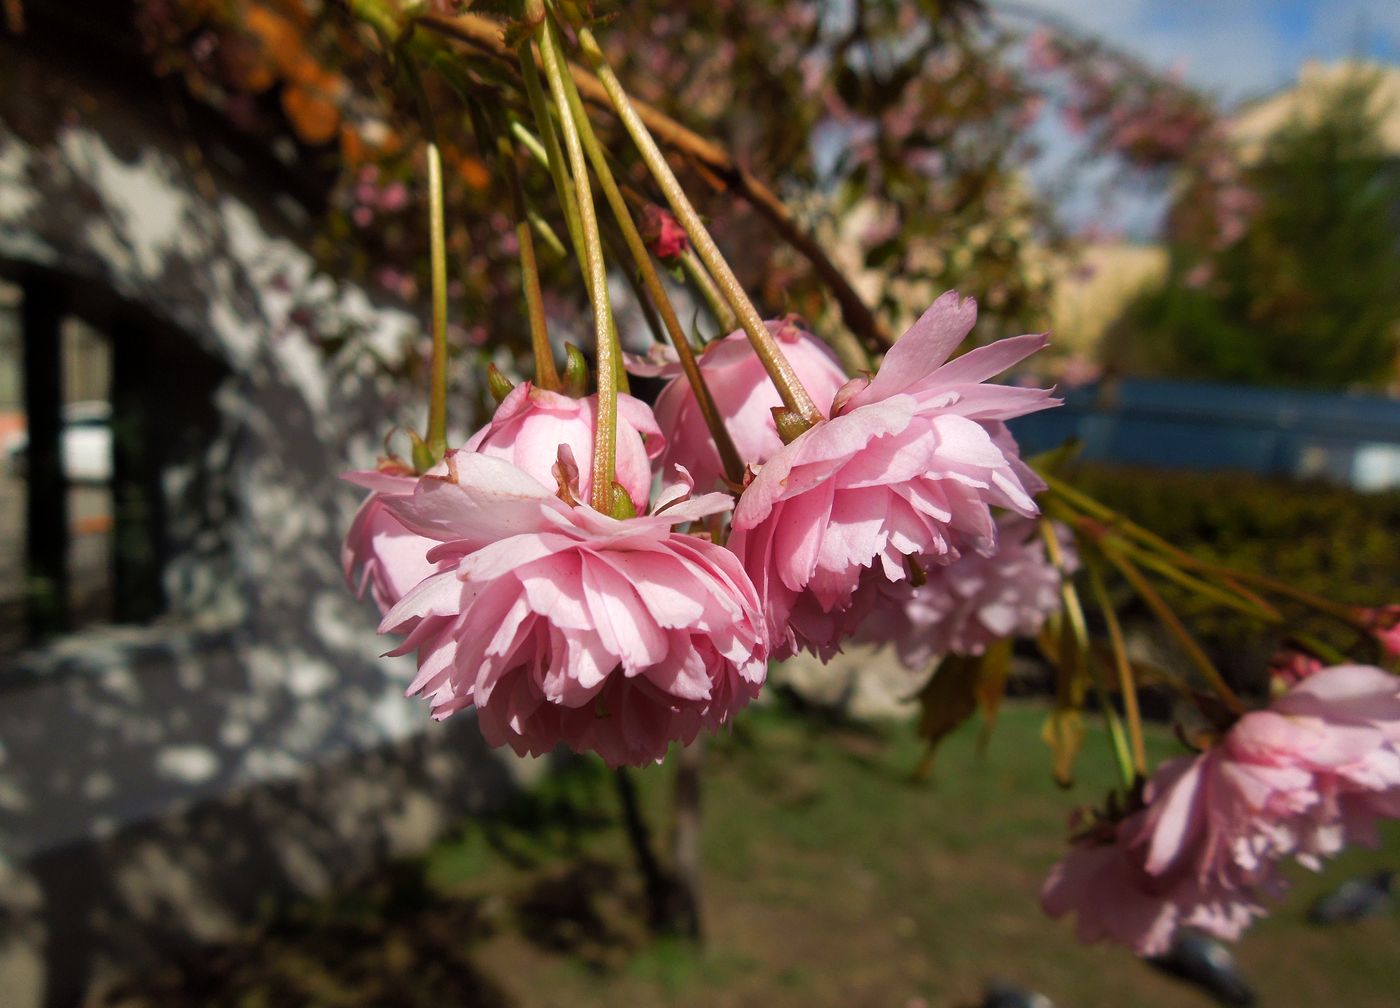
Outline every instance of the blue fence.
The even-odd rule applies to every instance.
[[[1063,406],[1013,421],[1010,425],[1026,455],[1050,449],[1075,436],[1081,440],[1085,460],[1199,470],[1233,469],[1265,475],[1325,479],[1368,491],[1400,487],[1400,401],[1378,397],[1330,394],[1205,383],[1134,379],[1122,379],[1070,390]]]

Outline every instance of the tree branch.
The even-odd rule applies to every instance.
[[[631,100],[641,120],[660,143],[698,163],[756,209],[778,236],[808,260],[817,275],[836,299],[847,330],[834,339],[834,348],[852,370],[868,368],[867,352],[878,352],[893,343],[889,333],[813,237],[803,230],[784,203],[766,184],[738,165],[720,145],[700,135],[643,101]],[[453,17],[425,14],[416,19],[416,24],[475,47],[491,55],[504,58],[509,55],[500,23],[479,15],[465,14]],[[588,70],[571,62],[568,67],[584,100],[608,110],[612,107],[602,83]]]

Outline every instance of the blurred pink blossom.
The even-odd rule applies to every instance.
[[[409,193],[405,183],[396,180],[379,192],[377,198],[378,208],[383,212],[395,212],[407,206],[409,199]]]
[[[1333,666],[1308,675],[1263,710],[1246,714],[1206,753],[1174,759],[1158,768],[1143,795],[1145,806],[1117,822],[1100,821],[1079,836],[1073,849],[1052,871],[1042,891],[1042,907],[1054,917],[1076,912],[1080,940],[1115,939],[1148,956],[1166,951],[1178,926],[1191,926],[1225,939],[1236,939],[1252,919],[1265,913],[1261,900],[1282,890],[1281,863],[1290,857],[1313,869],[1349,842],[1375,843],[1377,820],[1400,817],[1400,680],[1373,666]]]
[[[1183,281],[1187,287],[1194,289],[1201,289],[1208,285],[1214,277],[1214,266],[1209,262],[1202,261],[1192,266],[1183,276]]]
[[[1400,657],[1400,603],[1386,606],[1356,609],[1356,618],[1369,629],[1386,654],[1392,657]]]
[[[1036,28],[1026,39],[1025,45],[1028,65],[1033,69],[1043,72],[1048,72],[1058,69],[1063,61],[1063,57],[1050,30],[1042,26]]]
[[[1324,667],[1321,661],[1313,656],[1291,648],[1283,648],[1270,657],[1269,666],[1271,686],[1277,691],[1282,691],[1290,688]]]
[[[1104,370],[1102,363],[1080,354],[1072,354],[1062,359],[1060,366],[1060,381],[1066,388],[1077,388],[1094,383],[1102,377]]]
[[[854,637],[858,642],[893,645],[903,664],[913,670],[926,670],[935,657],[948,654],[981,655],[993,642],[1010,637],[1035,637],[1048,617],[1060,610],[1061,571],[1050,563],[1037,521],[1009,512],[998,519],[994,547],[988,552],[967,552],[952,563],[927,570],[925,584],[916,587],[909,581],[890,582],[873,571],[863,579],[851,611],[863,619]],[[1078,567],[1069,530],[1057,523],[1057,530],[1069,572]]]

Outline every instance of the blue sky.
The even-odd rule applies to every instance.
[[[1333,61],[1357,55],[1400,65],[1400,0],[1073,0],[989,0],[1018,24],[1028,24],[1027,16],[1039,15],[1081,33],[1098,35],[1160,69],[1180,67],[1188,83],[1217,95],[1227,106],[1290,86],[1306,59]],[[1044,154],[1032,168],[1033,178],[1057,191],[1061,218],[1072,227],[1098,226],[1144,240],[1154,235],[1166,204],[1166,193],[1123,184],[1108,164],[1079,168],[1067,177],[1061,172],[1079,145],[1051,115],[1036,130]]]
[[[1181,64],[1189,81],[1233,101],[1273,91],[1293,81],[1301,64],[1309,58],[1334,60],[1357,54],[1400,64],[1400,0],[1123,0],[1017,0],[1004,4],[1008,10],[1043,12],[1085,32],[1097,34],[1163,68]]]

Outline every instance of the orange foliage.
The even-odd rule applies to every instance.
[[[278,10],[260,3],[249,4],[242,23],[250,45],[232,47],[232,55],[226,62],[232,85],[255,93],[268,89],[280,78],[284,83],[280,104],[298,137],[310,146],[328,143],[337,136],[341,126],[341,115],[336,100],[345,88],[344,80],[313,57],[305,48],[303,32],[311,20],[304,8],[296,2],[276,3]]]
[[[468,187],[477,190],[483,190],[490,184],[491,176],[490,168],[479,158],[468,154],[463,154],[458,157],[456,167],[461,178]]]

